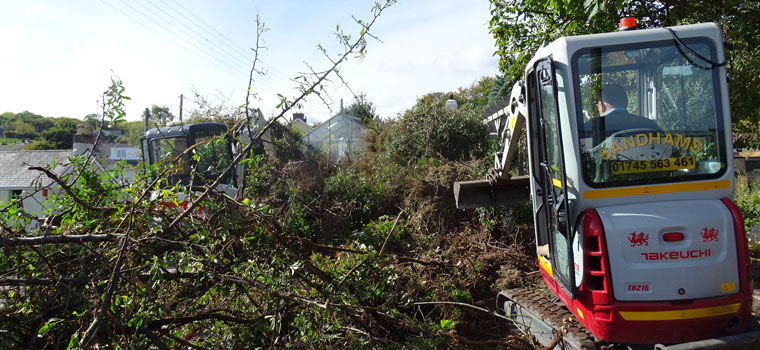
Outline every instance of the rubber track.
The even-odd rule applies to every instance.
[[[502,293],[525,309],[542,318],[542,321],[551,327],[556,330],[561,330],[565,326],[566,332],[563,336],[563,340],[567,343],[576,344],[583,350],[609,349],[609,344],[601,341],[595,341],[595,337],[580,324],[564,305],[552,303],[539,293],[528,289],[520,288],[515,289],[503,290]],[[571,320],[567,323],[563,320]],[[573,349],[577,346],[571,346]]]

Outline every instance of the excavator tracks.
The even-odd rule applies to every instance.
[[[719,338],[702,340],[686,343],[667,345],[658,344],[654,345],[613,344],[597,339],[580,324],[564,305],[559,302],[551,302],[543,295],[541,290],[534,290],[523,288],[502,290],[497,297],[497,309],[515,320],[515,325],[524,331],[530,333],[543,346],[548,349],[571,350],[623,350],[690,350],[699,349],[720,350],[749,349],[760,350],[760,325],[756,318],[752,323],[750,330],[741,334],[727,336]]]
[[[514,317],[516,325],[525,331],[529,331],[543,346],[554,344],[554,349],[568,349],[589,350],[602,349],[606,350],[615,349],[614,345],[602,341],[598,341],[581,325],[577,321],[571,313],[560,303],[549,302],[539,291],[522,288],[502,290],[497,297],[498,309],[508,315]]]

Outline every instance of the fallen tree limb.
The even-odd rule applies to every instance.
[[[94,278],[82,277],[80,278],[31,278],[27,279],[11,278],[0,278],[0,286],[39,286],[54,285],[58,283],[61,283],[73,285],[79,285],[106,280],[106,278]],[[161,279],[165,279],[169,280],[173,279],[190,278],[195,278],[201,275],[199,273],[177,272],[166,271],[161,273]],[[144,273],[136,276],[136,278],[142,281],[147,281],[153,278],[152,274]],[[122,272],[119,277],[126,275]]]
[[[379,252],[379,255],[383,255],[386,245],[398,222],[401,216],[404,212],[402,209],[397,216],[391,228],[386,236],[383,244]],[[336,287],[340,288],[343,283],[347,280],[347,278],[363,264],[364,260],[357,264],[347,273],[346,273]]]
[[[320,244],[314,242],[307,238],[292,236],[282,236],[282,238],[289,240],[296,240],[313,248],[335,251],[347,252],[357,254],[368,254],[371,252],[354,249]],[[457,266],[435,261],[427,261],[415,258],[390,254],[385,254],[381,253],[380,256],[389,257],[396,259],[402,262],[412,262],[424,265],[434,265],[445,268],[453,268]]]
[[[181,338],[173,335],[170,333],[164,330],[162,330],[162,335],[163,335],[189,348],[191,348],[199,350],[207,350],[206,348],[196,345],[187,340]]]
[[[290,293],[270,289],[265,285],[258,281],[240,277],[231,275],[225,275],[227,274],[218,276],[223,280],[226,280],[231,282],[249,285],[257,288],[262,291],[280,298],[302,303],[313,305],[324,309],[328,309],[329,302],[322,302],[306,298]]]
[[[434,305],[438,304],[449,305],[454,305],[467,307],[490,314],[493,316],[507,320],[511,322],[515,322],[515,319],[502,315],[484,308],[480,307],[470,304],[458,302],[440,301],[433,301],[431,302],[416,302],[411,305]]]
[[[95,310],[93,312],[93,319],[90,325],[83,334],[79,344],[81,348],[88,348],[96,333],[104,315],[105,315],[110,306],[112,295],[116,286],[121,270],[125,251],[128,249],[129,237],[125,235],[120,240],[120,244],[115,262],[106,286],[106,290],[103,294],[100,306]],[[131,231],[131,221],[130,223],[127,232]]]
[[[447,333],[438,333],[438,335],[451,337],[453,339],[467,345],[472,346],[486,346],[491,347],[502,346],[506,346],[510,349],[517,350],[527,350],[532,348],[530,347],[525,347],[521,344],[516,345],[511,339],[501,340],[484,340],[482,341],[472,340],[465,337],[457,334]]]
[[[161,319],[148,322],[148,326],[152,328],[156,328],[169,325],[180,324],[185,324],[192,323],[196,321],[214,319],[214,320],[225,321],[234,323],[249,324],[254,324],[260,320],[249,319],[218,313],[205,313],[191,316]]]
[[[54,173],[48,169],[38,166],[30,166],[28,169],[42,172],[49,178],[60,185],[63,190],[79,205],[83,207],[92,211],[104,211],[111,210],[114,208],[100,207],[95,207],[84,201],[75,194],[72,190],[70,186],[63,181]]]
[[[169,350],[169,348],[166,344],[161,341],[160,337],[155,334],[151,329],[145,329],[144,333],[154,346],[155,345],[158,349],[163,350]]]
[[[40,286],[53,285],[57,283],[60,283],[76,285],[86,284],[94,280],[93,279],[87,278],[73,278],[51,279],[41,279],[37,278],[25,279],[0,278],[0,286]]]
[[[116,241],[125,235],[123,234],[87,234],[85,235],[52,235],[32,237],[14,237],[0,238],[0,246],[6,246],[10,247],[21,246],[30,246],[48,244],[57,244],[78,243],[95,242]]]

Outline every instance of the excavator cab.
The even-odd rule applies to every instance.
[[[151,129],[141,138],[141,143],[144,162],[148,164],[171,164],[174,170],[169,176],[169,181],[171,185],[178,183],[191,188],[198,188],[202,186],[211,184],[231,164],[233,157],[232,140],[224,123],[207,123],[181,124]],[[235,190],[236,174],[232,173],[221,181],[220,187],[234,197],[238,191]]]
[[[730,116],[722,35],[715,23],[627,31],[560,38],[539,50],[526,68],[525,80],[515,85],[508,106],[487,119],[495,124],[501,148],[488,179],[454,184],[458,207],[472,207],[510,202],[529,197],[533,205],[538,262],[543,279],[566,308],[597,340],[632,344],[664,344],[692,342],[746,332],[751,320],[752,282],[743,218],[732,201],[734,188]],[[524,124],[527,132],[530,177],[510,179],[511,160]],[[499,307],[508,313],[525,298],[507,290],[498,296]],[[746,339],[757,342],[758,333]]]

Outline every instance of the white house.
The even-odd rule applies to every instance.
[[[74,155],[74,150],[28,150],[0,152],[0,202],[3,207],[13,199],[22,199],[22,205],[26,213],[39,217],[43,216],[46,208],[45,202],[51,194],[60,192],[61,188],[43,173],[35,170],[29,170],[30,166],[50,167],[56,165],[49,169],[61,177],[72,170],[68,158]],[[33,222],[27,229],[33,229],[37,223]]]

